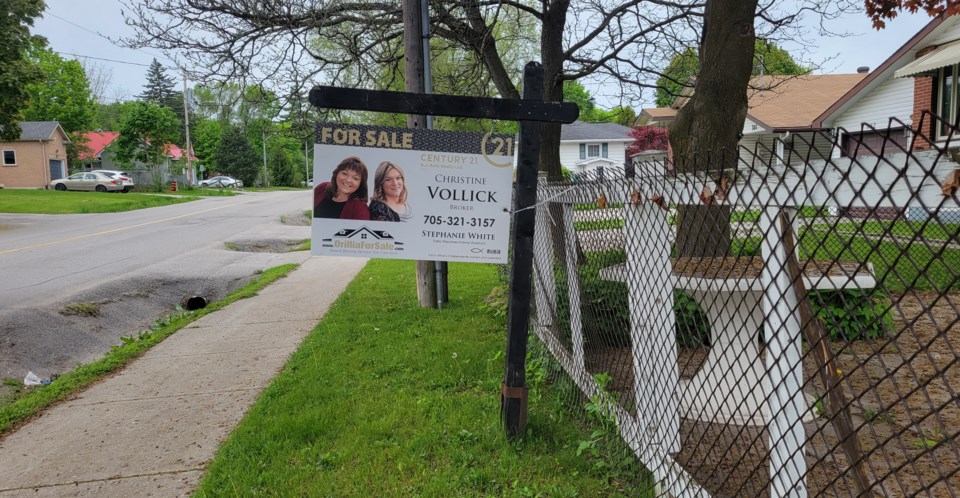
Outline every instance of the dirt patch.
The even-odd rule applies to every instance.
[[[280,253],[290,252],[296,250],[304,245],[306,241],[302,240],[270,239],[266,240],[251,240],[231,241],[224,244],[230,250],[241,252]]]
[[[880,341],[863,340],[833,345],[842,371],[842,389],[850,405],[853,424],[866,458],[865,466],[875,496],[957,496],[960,491],[960,382],[960,293],[914,292],[890,295],[895,334]],[[681,419],[681,450],[675,459],[714,496],[761,496],[769,493],[768,433],[765,428]],[[807,468],[806,481],[810,496],[856,496],[849,464],[830,419],[820,415],[805,426],[806,442],[804,446]],[[613,378],[608,387],[620,393],[625,407],[633,411],[633,372],[631,351],[627,348],[594,348],[587,350],[587,366],[591,373],[608,372]],[[678,350],[678,367],[681,378],[691,379],[702,363],[708,348]],[[826,391],[816,375],[816,361],[809,352],[803,359],[805,379],[803,390],[813,399],[820,399]],[[816,404],[809,408],[819,414],[826,411]]]
[[[282,224],[294,226],[309,226],[312,224],[312,220],[310,211],[300,211],[281,216],[280,220]]]

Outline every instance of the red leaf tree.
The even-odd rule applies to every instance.
[[[890,20],[896,17],[899,11],[908,11],[912,13],[922,10],[932,17],[947,11],[947,16],[960,13],[960,4],[955,0],[865,0],[866,11],[873,23],[874,28],[881,29],[885,27],[885,20]]]
[[[632,129],[628,134],[635,139],[628,147],[627,152],[628,156],[644,151],[651,150],[660,150],[664,151],[668,149],[668,133],[667,129],[653,126],[645,126]]]

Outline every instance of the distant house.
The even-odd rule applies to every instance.
[[[83,140],[86,140],[82,144],[85,149],[78,155],[78,159],[82,162],[82,169],[89,171],[102,169],[111,170],[121,170],[122,168],[114,162],[113,154],[107,152],[107,148],[120,136],[119,132],[107,131],[97,131],[95,132],[87,132],[82,134]]]
[[[116,159],[111,147],[121,133],[113,131],[95,131],[82,134],[86,141],[85,146],[88,150],[80,154],[79,158],[83,163],[83,170],[87,171],[99,169],[116,170],[122,170],[130,174],[138,185],[148,185],[154,182],[153,173],[146,165],[136,162],[130,166],[121,165]],[[173,179],[186,185],[192,176],[192,171],[187,171],[185,162],[183,160],[183,149],[173,144],[166,144],[164,151],[165,158],[163,176],[160,180],[165,183]],[[191,161],[198,161],[191,152],[190,157]]]
[[[7,188],[47,188],[52,180],[66,177],[68,170],[66,146],[71,140],[58,122],[52,121],[26,122],[18,123],[22,131],[20,140],[12,142],[0,142],[0,184]]]
[[[616,123],[589,123],[576,121],[561,127],[560,154],[561,165],[576,175],[585,173],[593,175],[610,174],[616,177],[624,177],[624,166],[627,162],[626,148],[634,139],[628,135],[631,129]]]

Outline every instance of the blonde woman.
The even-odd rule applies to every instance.
[[[374,192],[369,207],[371,221],[411,221],[413,214],[411,208],[406,202],[408,194],[402,169],[392,162],[384,161],[378,165],[375,173],[374,186]]]

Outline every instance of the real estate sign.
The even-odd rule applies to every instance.
[[[319,123],[316,130],[312,238],[312,254],[445,261],[505,263],[507,259],[513,172],[514,137],[505,135],[324,123]]]

